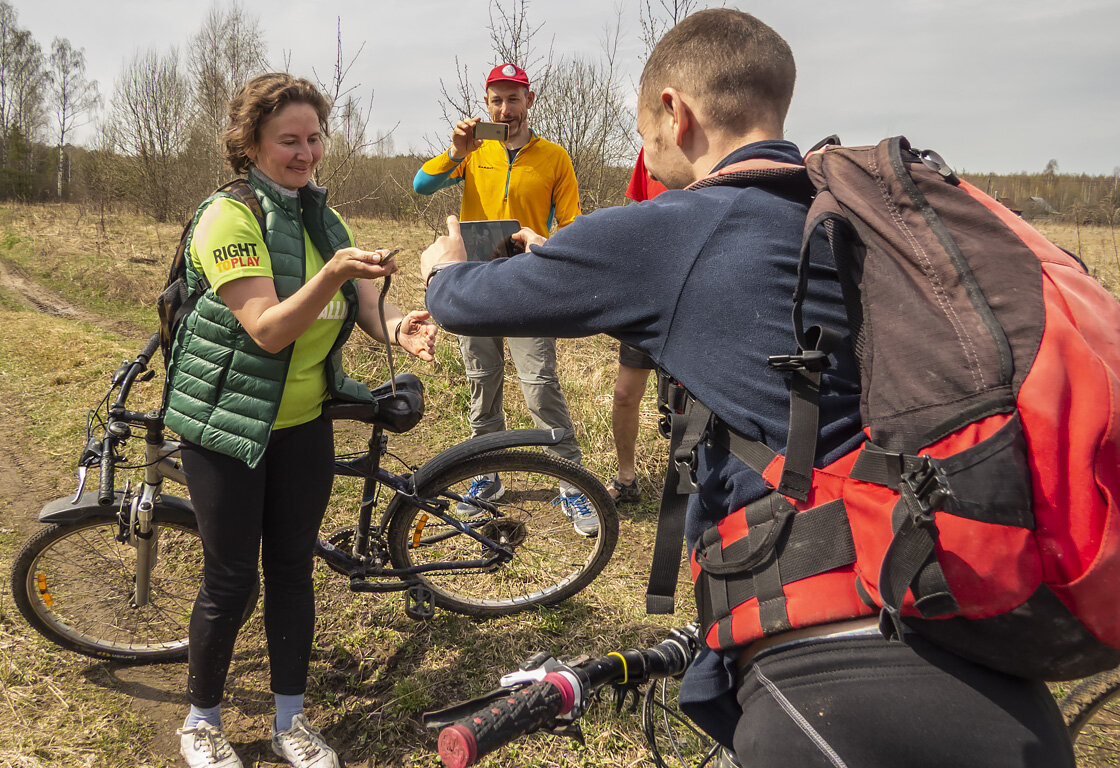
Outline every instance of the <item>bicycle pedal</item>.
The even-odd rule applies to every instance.
[[[415,584],[408,587],[405,596],[406,601],[405,612],[408,617],[414,620],[431,620],[435,614],[435,608],[434,595],[431,589],[421,584]]]

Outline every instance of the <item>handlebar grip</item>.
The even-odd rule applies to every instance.
[[[113,448],[112,439],[107,437],[102,444],[102,451],[100,465],[100,470],[98,503],[103,506],[110,506],[114,500],[114,479]]]
[[[555,716],[567,713],[575,704],[575,693],[571,682],[561,674],[552,671],[541,681],[519,690],[441,731],[438,740],[438,750],[446,768],[465,768],[486,754],[524,734],[535,730]]]
[[[137,360],[141,362],[142,366],[146,367],[151,357],[159,347],[160,343],[160,337],[158,332],[152,334],[146,345],[137,356]]]

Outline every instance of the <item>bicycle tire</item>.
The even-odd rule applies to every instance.
[[[618,519],[615,505],[602,483],[582,466],[540,451],[504,449],[471,456],[455,463],[417,489],[417,496],[434,498],[446,488],[464,496],[474,476],[498,472],[506,492],[493,504],[501,514],[496,517],[480,507],[460,517],[480,527],[488,537],[514,549],[513,560],[485,571],[479,569],[422,574],[416,578],[432,590],[437,606],[471,616],[497,616],[520,612],[533,606],[555,604],[581,591],[602,571],[613,553],[618,537]],[[396,496],[388,527],[389,554],[395,567],[404,568],[432,563],[477,560],[485,556],[483,545],[409,503],[408,497]],[[558,503],[560,481],[570,484],[586,495],[599,517],[599,534],[589,537],[578,534]],[[452,501],[451,511],[454,515],[457,505]]]
[[[1058,703],[1073,742],[1078,768],[1120,765],[1120,668],[1100,672],[1077,683]]]
[[[650,682],[642,698],[641,717],[642,734],[645,738],[656,768],[715,768],[719,754],[719,746],[678,708],[679,678],[663,678]]]
[[[202,575],[202,548],[194,516],[157,510],[155,521],[158,532],[158,559],[153,572],[149,604],[139,609],[130,606],[136,553],[133,547],[117,541],[118,522],[115,513],[96,514],[74,523],[53,524],[41,529],[27,541],[11,567],[12,594],[19,611],[35,630],[61,647],[95,658],[132,663],[151,663],[181,660],[187,656],[189,620]],[[259,582],[241,620],[244,624],[256,606]]]

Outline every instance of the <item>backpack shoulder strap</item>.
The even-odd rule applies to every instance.
[[[263,234],[266,230],[265,214],[258,198],[246,179],[236,178],[219,187],[215,194],[223,193],[246,206],[253,214],[257,221]]]

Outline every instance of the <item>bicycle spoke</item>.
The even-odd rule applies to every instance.
[[[606,562],[617,535],[617,517],[600,484],[583,469],[538,452],[496,452],[471,459],[447,471],[440,490],[466,498],[477,475],[498,473],[502,489],[499,498],[489,501],[497,514],[481,507],[452,502],[449,510],[476,531],[512,553],[512,560],[486,568],[465,564],[494,559],[498,552],[436,517],[409,507],[407,520],[394,519],[391,547],[395,566],[440,566],[419,575],[435,593],[437,602],[465,613],[508,613],[534,604],[554,602],[582,588]],[[608,515],[609,527],[605,537],[579,535],[558,501],[562,483],[586,490],[592,507]]]
[[[136,607],[131,604],[134,589],[135,549],[116,541],[116,521],[98,521],[86,527],[75,529],[46,546],[33,563],[28,578],[35,581],[29,591],[40,615],[57,632],[79,643],[111,649],[126,649],[139,652],[185,647],[190,613],[200,581],[202,555],[196,531],[175,526],[160,526],[156,562],[152,571],[149,600],[144,606]]]

